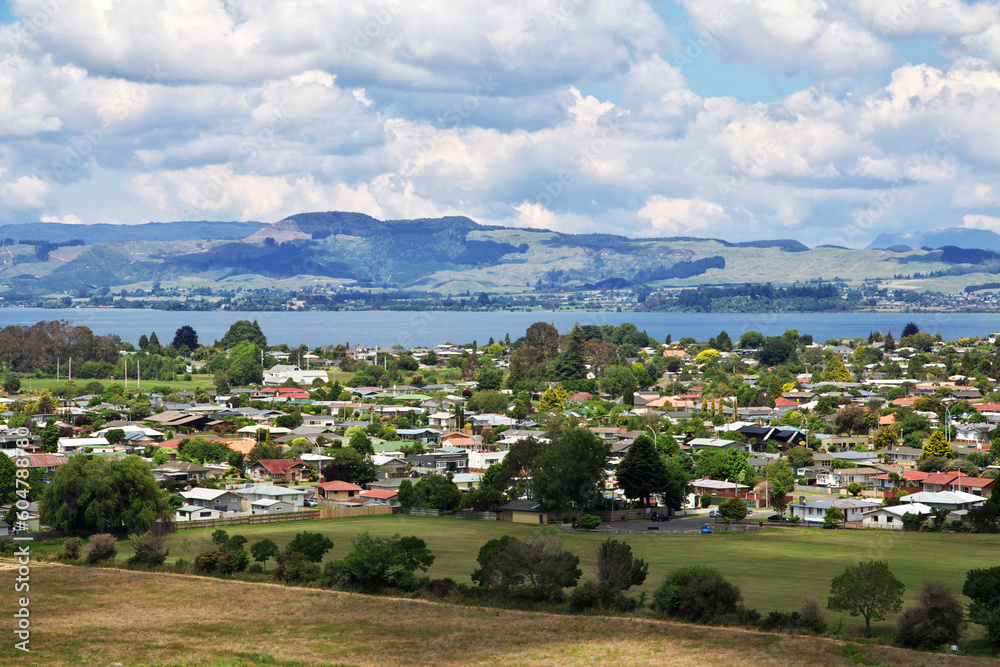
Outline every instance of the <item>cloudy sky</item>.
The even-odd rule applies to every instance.
[[[388,219],[466,215],[482,223],[643,236],[708,236],[734,240],[793,237],[811,245],[827,243],[863,248],[880,232],[960,226],[1000,230],[1000,1],[924,0],[658,0],[508,0],[500,3],[451,0],[0,0],[0,223],[45,221],[131,223],[185,219],[274,221],[304,210],[353,210]]]

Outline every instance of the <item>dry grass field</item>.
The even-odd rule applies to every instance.
[[[995,660],[909,652],[884,646],[846,643],[830,639],[767,634],[728,628],[694,626],[639,618],[581,617],[469,607],[192,576],[36,563],[31,570],[31,653],[14,650],[10,632],[0,649],[2,665],[84,666],[195,665],[219,666],[268,665],[283,667],[318,665],[526,665],[571,667],[577,665],[845,665],[968,666],[997,664]],[[0,612],[10,620],[16,601],[9,585]],[[0,577],[14,579],[13,565],[0,568]]]

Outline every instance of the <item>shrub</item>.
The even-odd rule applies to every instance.
[[[956,643],[961,636],[964,624],[964,607],[948,586],[932,580],[926,580],[916,595],[916,604],[904,610],[898,617],[896,641],[900,646],[922,650],[934,650],[945,644]]]
[[[148,531],[140,535],[130,536],[130,542],[134,552],[133,556],[127,560],[130,565],[156,566],[162,564],[166,559],[169,553],[166,543],[166,538],[162,535]]]
[[[690,622],[709,623],[723,616],[735,613],[742,596],[739,588],[727,581],[717,569],[700,565],[693,565],[675,569],[667,575],[654,593],[652,605],[655,611]]]
[[[261,563],[254,562],[256,563],[251,563],[247,569],[247,573],[258,574],[263,573],[263,567]]]
[[[63,544],[63,551],[60,557],[62,560],[71,561],[75,561],[79,559],[83,542],[81,538],[77,537],[70,537],[65,540]]]
[[[579,568],[579,557],[562,548],[562,542],[547,536],[539,536],[529,542],[506,535],[500,538],[490,540],[480,548],[477,560],[480,567],[473,572],[472,579],[483,587],[504,597],[529,600],[559,602],[564,598],[563,588],[575,586],[583,572]]]
[[[700,498],[700,504],[701,508],[708,508],[711,504],[711,500],[712,496],[709,494],[703,494]]]
[[[318,563],[312,562],[299,552],[286,552],[275,569],[274,575],[277,580],[289,583],[308,582],[320,579],[321,571]]]
[[[113,535],[105,533],[91,535],[86,550],[87,556],[86,560],[87,564],[92,565],[115,558],[117,554],[117,540]]]
[[[355,538],[353,551],[341,562],[348,583],[357,586],[366,591],[373,591],[385,588],[396,588],[411,589],[415,587],[413,574],[416,569],[424,571],[433,564],[435,558],[427,548],[424,540],[414,536],[401,537],[398,533],[389,538],[373,537],[366,531]]]
[[[827,628],[827,621],[825,611],[817,599],[813,598],[807,598],[803,602],[800,608],[800,616],[804,625],[810,628],[818,634],[824,633]]]
[[[589,530],[595,529],[601,524],[601,520],[598,516],[589,514],[583,514],[578,521],[579,527]]]
[[[221,552],[217,549],[211,549],[200,553],[195,557],[194,566],[197,571],[205,573],[212,573],[216,572]]]
[[[649,565],[642,559],[633,557],[630,544],[612,538],[608,538],[596,548],[596,557],[598,581],[602,584],[606,584],[623,591],[635,586],[641,585],[647,577]]]
[[[191,563],[185,559],[181,558],[176,560],[173,566],[174,571],[178,573],[187,573],[190,569]]]
[[[632,612],[636,607],[636,600],[626,595],[624,591],[607,582],[599,582],[590,580],[575,588],[569,595],[569,604],[572,611],[577,612],[594,610],[622,612]]]

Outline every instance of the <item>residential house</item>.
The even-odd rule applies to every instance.
[[[412,468],[419,474],[429,474],[434,473],[443,475],[449,472],[455,473],[468,472],[469,452],[430,452],[423,454],[408,455],[405,460],[413,464]]]
[[[929,473],[912,470],[900,470],[899,474],[902,479],[898,484],[890,478],[890,473],[884,472],[876,475],[873,479],[875,491],[884,491],[897,488],[910,488],[917,487],[922,489],[922,480],[929,476]]]
[[[937,492],[920,492],[900,497],[900,502],[905,504],[916,503],[921,503],[937,509],[946,509],[952,511],[968,510],[986,502],[986,498],[958,491],[941,491]]]
[[[886,462],[902,465],[914,466],[916,461],[922,454],[922,450],[918,448],[907,447],[903,446],[890,446],[880,452]]]
[[[922,491],[927,492],[954,491],[966,493],[977,496],[989,496],[994,485],[995,479],[973,477],[952,473],[936,473],[926,476],[922,481]]]
[[[879,474],[880,470],[873,468],[834,468],[817,473],[817,485],[835,488],[845,488],[852,483],[859,483],[863,489],[873,489],[875,485],[874,480],[875,476]]]
[[[162,464],[153,468],[152,471],[155,477],[171,480],[180,483],[196,482],[206,479],[211,471],[206,467],[196,463],[174,460]]]
[[[30,454],[25,457],[29,460],[28,469],[40,469],[47,475],[53,474],[59,466],[68,462],[68,457],[56,454]]]
[[[297,507],[303,506],[303,500],[306,496],[306,492],[300,489],[276,486],[271,484],[262,484],[260,485],[248,486],[238,490],[240,495],[244,497],[251,503],[256,500],[267,499],[283,500],[291,503]]]
[[[860,498],[852,499],[827,499],[816,501],[808,501],[802,500],[789,506],[793,516],[799,517],[801,521],[810,524],[823,523],[828,509],[834,506],[842,512],[845,522],[862,521],[864,512],[881,506],[881,501],[871,500]]]
[[[709,449],[713,450],[724,449],[734,449],[744,452],[749,451],[749,446],[745,443],[718,438],[694,438],[688,444],[692,451],[696,451],[700,449]]]
[[[509,452],[508,450],[500,451],[468,451],[468,468],[470,472],[483,472],[491,465],[502,462]]]
[[[245,495],[242,491],[238,494],[230,490],[210,489],[197,487],[188,491],[184,491],[179,494],[188,504],[217,510],[221,512],[228,512],[241,511],[245,509]]]
[[[263,372],[263,384],[272,386],[284,384],[289,379],[301,385],[311,386],[316,379],[320,379],[326,382],[330,378],[325,370],[303,370],[294,365],[278,364]]]
[[[929,516],[935,511],[932,507],[919,503],[913,503],[906,505],[899,505],[874,509],[863,512],[862,517],[862,527],[869,528],[896,530],[900,530],[904,528],[902,517],[908,513],[917,515],[924,519]]]
[[[297,484],[309,481],[311,467],[298,457],[293,459],[283,459],[259,460],[247,466],[246,471],[251,478],[258,481],[263,481],[268,479],[277,484]]]
[[[374,501],[379,504],[388,505],[394,507],[399,505],[398,498],[398,492],[394,491],[379,489],[371,489],[360,492],[359,497],[370,501]]]
[[[174,517],[175,522],[212,519],[217,519],[222,517],[222,512],[214,508],[191,504],[186,504],[175,510]]]
[[[734,498],[746,498],[750,490],[749,486],[722,480],[714,480],[706,477],[693,482],[694,492],[696,496],[709,495],[715,497]]]
[[[251,513],[255,515],[264,514],[274,514],[283,513],[287,514],[295,511],[295,507],[292,503],[275,499],[260,499],[251,503]]]
[[[330,500],[342,501],[359,496],[363,489],[359,486],[349,482],[336,480],[327,482],[320,483],[315,486],[316,496]]]
[[[482,474],[469,472],[467,473],[458,473],[453,476],[452,481],[460,490],[467,491],[477,489],[482,478]]]

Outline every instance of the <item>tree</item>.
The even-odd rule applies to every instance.
[[[353,551],[342,561],[341,565],[346,575],[347,583],[358,586],[365,592],[372,592],[387,588],[410,589],[414,583],[414,572],[418,569],[425,571],[433,564],[435,558],[426,545],[424,540],[414,536],[401,537],[398,533],[388,537],[375,537],[366,531],[355,537]]]
[[[277,559],[281,553],[277,544],[269,538],[265,538],[251,545],[250,551],[255,561],[262,563],[264,571],[266,572],[266,561],[269,559]]]
[[[892,425],[888,424],[879,427],[874,434],[872,438],[872,444],[875,450],[880,450],[889,447],[895,446],[899,440],[899,435],[897,429]]]
[[[695,465],[695,474],[699,477],[706,477],[716,480],[743,483],[750,473],[750,467],[746,458],[737,450],[733,448],[727,448],[703,452]]]
[[[176,330],[175,335],[172,342],[172,346],[184,354],[189,354],[198,348],[198,336],[196,331],[190,325],[184,325]]]
[[[715,339],[715,348],[722,352],[728,352],[732,351],[733,345],[732,341],[728,333],[723,329]]]
[[[787,451],[785,455],[791,468],[799,468],[814,465],[814,459],[813,452],[806,447],[798,446]]]
[[[921,458],[928,457],[940,457],[948,459],[954,459],[956,454],[940,431],[935,431],[928,439],[923,448],[923,452]]]
[[[852,496],[857,497],[861,492],[863,488],[858,482],[852,482],[848,484],[847,490]]]
[[[555,371],[560,380],[573,380],[585,378],[587,373],[584,359],[585,355],[584,348],[584,333],[578,322],[575,323],[567,337],[566,348],[555,364]]]
[[[158,488],[148,464],[135,454],[119,459],[94,458],[78,455],[70,457],[69,461],[57,468],[51,484],[47,485],[41,499],[41,521],[67,533],[77,530],[105,532],[127,530],[132,532],[151,529],[158,519],[165,519],[169,513],[169,504],[165,493]]]
[[[604,373],[600,381],[601,390],[614,399],[621,397],[626,405],[633,405],[633,394],[637,387],[636,379],[631,367],[622,365],[612,365],[605,368]]]
[[[460,508],[462,501],[462,493],[451,479],[442,475],[430,474],[421,478],[413,487],[415,502],[414,506],[427,509],[437,509],[443,511],[450,511]]]
[[[862,615],[865,620],[865,638],[871,637],[871,620],[880,621],[890,612],[898,612],[902,607],[902,599],[905,587],[890,571],[887,562],[868,560],[847,567],[844,573],[834,578],[831,583],[831,594],[828,600],[828,608],[834,611],[846,611],[852,616]]]
[[[251,322],[247,320],[239,320],[232,325],[219,343],[219,346],[224,349],[232,349],[237,347],[240,343],[247,342],[252,346],[261,349],[267,349],[267,340],[262,331],[259,325],[256,321]]]
[[[244,386],[252,384],[260,384],[263,380],[263,368],[261,364],[259,353],[262,348],[258,348],[252,342],[242,341],[235,346],[229,356],[229,366],[227,370],[231,384],[239,386]]]
[[[693,623],[710,623],[717,618],[735,613],[742,598],[741,590],[735,585],[727,581],[717,569],[702,565],[692,565],[677,568],[668,574],[653,594],[652,606],[655,611]]]
[[[608,584],[619,590],[624,591],[632,587],[641,585],[647,577],[649,564],[642,559],[633,556],[631,546],[626,542],[612,538],[608,538],[596,547],[596,561],[597,577],[599,582]]]
[[[540,406],[542,410],[549,411],[555,411],[562,412],[565,408],[565,401],[567,397],[567,391],[561,386],[557,385],[548,389],[540,398]]]
[[[322,561],[323,557],[328,550],[332,549],[334,545],[331,540],[320,533],[305,531],[301,533],[297,533],[295,537],[286,547],[286,554],[295,553],[301,554],[307,561],[318,563]]]
[[[963,606],[949,587],[936,581],[928,580],[923,583],[916,597],[916,604],[904,610],[898,618],[896,642],[903,647],[928,651],[937,649],[944,645],[957,643],[962,633],[964,625],[964,613]]]
[[[723,516],[731,520],[738,520],[746,518],[747,512],[747,505],[744,500],[736,498],[729,498],[721,503],[718,508],[718,512]]]
[[[502,413],[506,411],[509,400],[507,396],[494,389],[477,391],[469,400],[466,407],[471,411],[488,414]]]
[[[21,383],[20,379],[12,373],[5,373],[3,380],[3,391],[8,394],[15,394],[20,391]]]
[[[643,505],[649,507],[649,497],[659,492],[666,486],[668,473],[665,463],[655,448],[653,440],[645,435],[636,438],[618,467],[617,472],[618,483],[624,492],[627,498],[643,500]]]
[[[485,588],[507,597],[522,597],[537,601],[560,601],[563,597],[563,588],[575,586],[582,575],[579,565],[579,557],[562,548],[562,542],[548,536],[538,536],[530,542],[507,535],[489,541],[481,547],[477,559],[479,566],[472,574],[472,580]]]
[[[834,355],[828,362],[821,374],[821,380],[828,382],[850,382],[852,379],[851,373],[846,367],[841,357]]]
[[[968,607],[969,621],[985,626],[987,639],[995,650],[1000,650],[1000,566],[986,569],[974,569],[969,571],[961,592],[972,600]]]
[[[861,406],[849,406],[843,408],[838,411],[834,418],[834,426],[838,433],[850,433],[848,434],[860,433],[866,430],[865,416],[866,412]]]
[[[364,431],[360,431],[353,434],[350,438],[348,446],[363,455],[371,456],[375,454],[374,446],[371,440]]]
[[[610,444],[600,439],[591,431],[580,428],[570,428],[555,436],[541,451],[535,459],[532,471],[532,486],[535,498],[543,502],[553,511],[564,510],[572,501],[582,505],[594,494],[597,482],[602,479],[610,452]]]
[[[478,391],[491,390],[499,391],[502,387],[502,370],[486,366],[479,371],[476,377]]]
[[[119,444],[124,439],[125,435],[125,431],[122,429],[110,429],[105,432],[105,438],[109,444],[114,445]]]
[[[738,347],[745,350],[762,348],[765,341],[765,337],[762,333],[752,330],[750,330],[743,333],[740,338],[738,343]]]
[[[789,360],[795,353],[795,345],[784,337],[779,336],[777,337],[768,337],[765,341],[762,348],[757,352],[757,357],[761,364],[765,366],[775,366],[783,364]]]
[[[695,360],[699,364],[703,364],[718,360],[720,356],[720,352],[716,349],[712,348],[708,348],[698,353]]]
[[[281,448],[280,446],[266,440],[258,440],[247,455],[247,462],[251,464],[259,460],[273,460],[281,457]]]
[[[60,436],[59,429],[56,425],[54,418],[48,420],[45,427],[40,432],[42,450],[49,454],[58,451],[58,443]]]
[[[919,327],[913,322],[909,321],[904,327],[900,336],[900,340],[901,339],[918,334],[920,331]]]
[[[15,492],[17,488],[17,467],[11,458],[5,452],[0,452],[0,505],[10,505],[17,501],[18,497]]]

